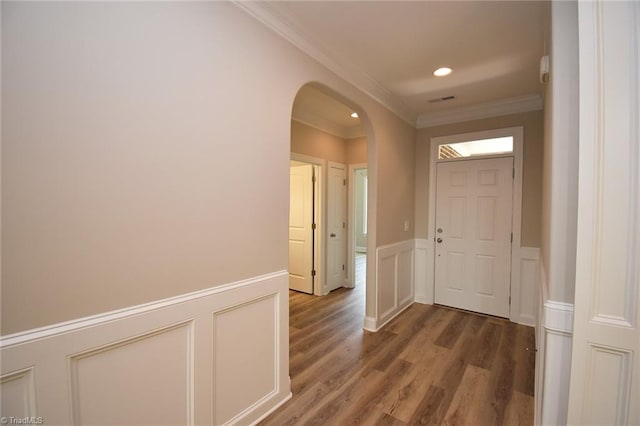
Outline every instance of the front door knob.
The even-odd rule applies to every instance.
[[[442,241],[442,238],[437,238],[437,243],[442,243],[443,239]]]

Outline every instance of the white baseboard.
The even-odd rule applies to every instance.
[[[290,392],[288,396],[283,400],[276,405],[274,406],[268,411],[251,423],[250,426],[254,426],[258,424],[270,415],[281,407],[286,403],[292,398],[293,394]]]
[[[364,325],[363,328],[368,331],[373,332],[379,331],[378,330],[376,324],[376,319],[372,317],[368,316],[366,316],[364,321]]]
[[[389,316],[386,316],[384,322],[377,322],[374,320],[371,322],[367,322],[367,318],[371,320],[368,316],[365,320],[365,325],[364,329],[371,332],[377,332],[407,309],[413,304],[413,301],[404,305],[399,309],[395,311],[393,315]]]
[[[290,398],[288,335],[288,273],[281,271],[275,273],[154,302],[11,335],[0,338],[1,371],[0,386],[3,396],[2,416],[19,418],[40,416],[46,424],[118,423],[123,424],[253,424]],[[147,395],[143,402],[139,395]]]

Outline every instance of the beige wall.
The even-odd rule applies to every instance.
[[[430,138],[435,137],[502,128],[520,126],[524,127],[523,186],[522,225],[521,244],[527,247],[540,247],[541,239],[541,208],[542,174],[543,122],[543,111],[534,111],[459,123],[437,126],[418,130],[416,149],[416,238],[427,238],[429,170]]]
[[[291,123],[291,152],[310,156],[344,164],[352,164],[367,163],[367,141],[366,137],[346,139],[340,137],[302,123],[292,120]]]
[[[367,163],[367,142],[366,138],[355,138],[351,139],[347,139],[345,142],[346,152],[346,160],[348,164],[362,164]]]
[[[296,93],[304,84],[313,81],[327,86],[359,108],[368,137],[369,196],[378,208],[370,214],[370,246],[408,239],[401,226],[403,218],[414,219],[414,130],[390,111],[310,58],[230,3],[49,3],[3,2],[2,7],[2,333],[7,334],[178,295],[288,268],[287,235],[291,110]],[[373,301],[369,293],[367,313],[373,313]]]
[[[343,164],[346,163],[346,157],[345,140],[339,137],[299,122],[291,120],[291,152],[315,157]]]
[[[414,212],[415,168],[414,164],[416,130],[405,123],[396,121],[393,125],[382,130],[389,133],[384,135],[385,139],[391,139],[393,143],[378,147],[377,153],[378,181],[378,191],[387,195],[377,200],[376,206],[378,225],[377,245],[379,246],[414,238]],[[408,230],[404,232],[404,224],[407,220],[409,224]],[[369,162],[369,180],[373,171]],[[398,139],[393,135],[399,135]]]

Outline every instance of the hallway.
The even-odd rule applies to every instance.
[[[364,304],[364,286],[356,286],[354,290],[340,289],[324,297],[314,297],[290,291],[290,370],[293,398],[261,423],[265,425],[309,424],[346,425],[391,424],[395,425],[418,424],[533,424],[534,353],[525,350],[534,346],[533,329],[495,318],[481,316],[437,306],[415,304],[377,333],[363,332]]]

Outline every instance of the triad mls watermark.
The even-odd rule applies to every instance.
[[[10,416],[6,416],[0,417],[0,424],[5,425],[40,425],[44,424],[44,418],[39,416],[18,417]]]

